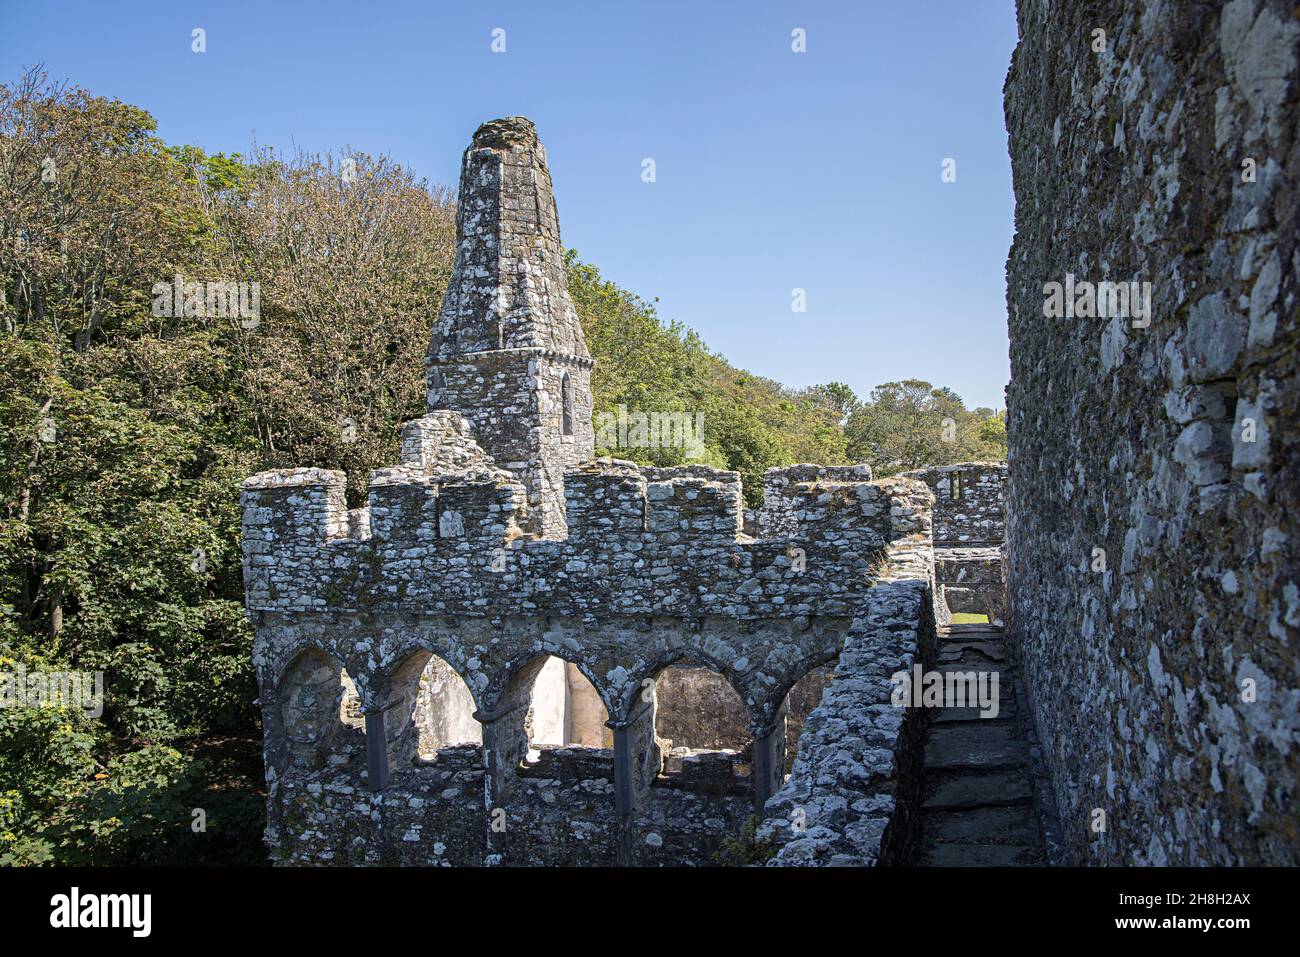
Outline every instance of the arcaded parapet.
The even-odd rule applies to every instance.
[[[918,793],[922,755],[923,717],[920,710],[891,704],[892,674],[933,663],[935,630],[930,603],[923,582],[902,580],[875,588],[848,630],[833,677],[818,706],[808,716],[790,777],[765,806],[763,824],[755,836],[778,847],[768,866],[869,866],[895,864],[904,861],[918,836]]]
[[[1300,665],[1300,528],[1300,390],[1297,386],[1297,181],[1300,177],[1296,92],[1299,27],[1291,1],[1249,0],[1204,4],[1120,0],[1092,5],[1021,0],[1018,45],[1005,89],[1016,200],[1016,234],[1007,266],[1012,377],[1008,394],[1010,634],[1024,669],[1035,727],[1047,752],[1065,842],[1075,861],[1120,864],[1295,864]]]
[[[350,534],[341,473],[313,469],[261,474],[245,482],[246,580],[268,753],[268,842],[277,861],[380,863],[682,863],[714,846],[779,785],[785,761],[787,695],[799,679],[837,659],[855,617],[889,629],[893,612],[876,610],[887,588],[903,587],[924,595],[932,578],[928,487],[914,480],[794,482],[785,492],[793,522],[789,534],[755,540],[741,533],[741,486],[737,474],[698,466],[659,470],[617,460],[595,460],[567,472],[568,536],[560,540],[533,539],[520,528],[527,508],[523,486],[486,468],[461,444],[473,467],[468,473],[435,472],[436,454],[372,475],[364,534]],[[737,691],[755,747],[747,789],[723,788],[715,800],[651,785],[661,764],[645,689],[674,663],[709,667]],[[520,776],[529,688],[546,656],[566,658],[589,680],[613,728],[615,774],[558,783],[543,767]],[[420,693],[415,678],[432,654],[463,679],[482,732],[478,774],[446,748],[474,745],[417,727]],[[350,751],[333,754],[323,729],[340,720],[341,707],[366,729]],[[332,666],[312,665],[312,719],[304,725],[294,704],[304,655]],[[305,733],[317,763],[294,763],[281,757],[294,733]],[[454,444],[455,425],[439,437],[427,423],[406,433],[432,449]],[[489,812],[500,809],[509,838],[496,834]],[[347,708],[324,695],[346,685]],[[434,764],[411,766],[414,757],[436,750]]]

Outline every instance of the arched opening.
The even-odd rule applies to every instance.
[[[596,689],[576,665],[555,656],[547,656],[540,665],[532,682],[525,726],[528,737],[527,761],[535,762],[544,748],[567,747],[612,748],[612,732],[604,725],[608,720],[608,712]]]
[[[710,668],[679,663],[665,668],[655,677],[655,735],[664,758],[660,782],[692,789],[719,792],[752,785],[753,739],[750,732],[748,711],[742,699],[725,677]]]
[[[832,662],[812,669],[793,685],[786,699],[786,725],[784,775],[790,774],[797,752],[799,739],[808,716],[818,705],[826,688],[833,681],[835,664]]]
[[[346,766],[363,757],[365,752],[364,716],[354,682],[342,664],[319,649],[311,648],[300,654],[287,669],[279,685],[280,717],[284,731],[288,768],[302,770],[319,770],[329,766]]]
[[[483,740],[482,726],[475,718],[475,701],[466,683],[447,661],[427,651],[419,651],[408,657],[392,676],[391,687],[396,701],[385,713],[385,726],[390,768],[394,771],[414,765],[433,763],[448,751],[476,753]]]
[[[567,372],[562,375],[561,384],[562,434],[562,436],[574,436],[574,404],[572,386],[569,374]]]

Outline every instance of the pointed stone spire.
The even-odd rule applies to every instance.
[[[546,153],[531,122],[524,117],[507,117],[480,125],[463,157],[458,201],[456,263],[431,337],[426,361],[429,410],[459,412],[470,425],[475,438],[499,466],[515,474],[529,488],[530,530],[552,538],[565,534],[563,469],[591,458],[594,448],[590,386],[592,363],[568,289],[564,256]]]
[[[457,211],[457,259],[429,347],[429,362],[447,361],[468,354],[502,349],[541,348],[584,358],[589,356],[568,290],[557,213],[545,152],[532,122],[523,117],[506,117],[480,125],[463,157]]]

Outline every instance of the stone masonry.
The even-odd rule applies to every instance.
[[[1045,752],[1069,860],[1102,864],[1297,864],[1300,860],[1297,778],[1300,770],[1300,428],[1297,183],[1300,178],[1297,83],[1300,25],[1293,2],[1257,0],[1205,3],[1129,0],[1085,4],[1021,0],[1018,44],[1004,90],[1016,200],[1016,235],[1007,266],[1011,357],[1008,520],[1009,644],[1022,663],[1034,725]],[[1149,283],[1150,307],[1099,314],[1093,288],[1100,282]],[[1073,287],[1074,319],[1047,308],[1053,282]]]
[[[265,729],[269,849],[281,863],[609,864],[707,863],[785,781],[788,698],[799,679],[834,666],[834,677],[807,722],[792,776],[814,826],[837,829],[836,860],[887,861],[914,828],[894,777],[916,759],[912,711],[890,707],[888,674],[922,654],[933,631],[932,493],[924,482],[904,477],[874,481],[867,467],[796,466],[768,471],[764,505],[744,532],[739,475],[705,467],[653,468],[592,456],[590,363],[569,298],[545,153],[527,119],[510,118],[485,124],[475,135],[462,164],[457,264],[429,348],[429,413],[403,427],[400,464],[371,473],[366,506],[346,508],[343,473],[316,468],[264,472],[244,482],[244,570]],[[656,678],[680,664],[711,669],[739,694],[752,744],[746,752],[668,750],[656,732]],[[536,691],[552,657],[569,663],[558,671],[563,729],[585,721],[584,740],[606,744],[592,717],[604,716],[613,747],[582,746],[567,730],[558,745],[532,745],[546,716]],[[831,741],[844,719],[855,735],[833,760],[805,741]],[[589,684],[593,698],[574,702],[569,691]],[[820,769],[810,781],[799,762]]]
[[[991,623],[1000,624],[1004,616],[1005,576],[1002,549],[1005,532],[1005,492],[1007,469],[1004,463],[981,462],[932,467],[903,474],[925,482],[935,496],[933,515],[933,539],[935,548],[936,616],[941,623],[947,623],[952,613],[985,615]]]
[[[457,260],[427,352],[428,409],[459,412],[489,456],[516,476],[527,490],[528,526],[550,537],[562,537],[564,526],[563,469],[591,458],[594,447],[590,385],[592,364],[568,290],[557,214],[545,152],[531,124],[501,119],[481,125],[463,158],[457,212]]]

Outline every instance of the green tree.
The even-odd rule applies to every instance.
[[[1005,419],[986,408],[968,410],[955,391],[920,380],[904,380],[880,385],[848,417],[846,431],[850,458],[870,463],[877,474],[888,475],[929,465],[940,465],[966,461],[996,461],[1006,459]]]

